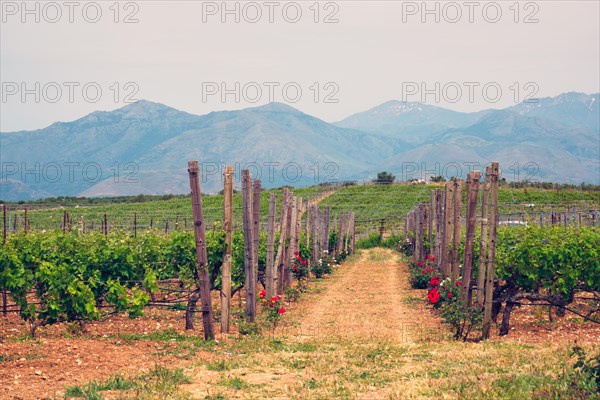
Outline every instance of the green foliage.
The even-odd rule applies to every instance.
[[[600,394],[600,353],[597,354],[588,358],[584,349],[576,345],[572,348],[573,355],[577,356],[577,360],[573,367],[577,379],[575,380],[580,389],[587,389],[592,393]]]
[[[356,249],[367,249],[377,247],[381,245],[380,237],[379,233],[372,233],[367,236],[357,240],[356,243]]]
[[[498,230],[497,264],[496,269],[497,276],[519,290],[531,293],[538,293],[542,290],[546,291],[558,302],[570,302],[576,290],[596,291],[600,290],[600,232],[599,228],[547,227],[530,226],[522,228],[511,227]]]
[[[327,274],[331,274],[333,264],[337,262],[332,256],[324,252],[324,254],[318,259],[313,262],[311,266],[311,270],[316,278],[321,278]]]
[[[10,235],[5,245],[0,248],[0,287],[6,288],[19,309],[21,317],[30,324],[32,336],[38,326],[64,321],[93,320],[101,316],[101,307],[107,307],[116,312],[127,312],[130,317],[140,316],[150,300],[150,294],[158,289],[157,283],[158,279],[179,278],[186,285],[193,285],[197,274],[197,266],[194,237],[192,233],[175,232],[168,236],[154,231],[147,231],[134,237],[126,233],[115,231],[106,236],[99,233],[80,234],[76,232],[63,233],[55,231]],[[212,287],[218,289],[220,285],[220,271],[224,250],[224,232],[217,227],[207,233],[208,269]],[[233,288],[243,286],[243,238],[240,233],[233,236]],[[38,304],[32,304],[27,295],[34,290]]]
[[[382,171],[377,174],[377,178],[372,181],[379,184],[386,184],[388,185],[394,182],[395,178],[395,176],[390,173],[386,171]]]

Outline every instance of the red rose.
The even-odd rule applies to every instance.
[[[419,267],[423,267],[423,262],[419,262],[418,265]]]
[[[298,256],[297,255],[297,260],[300,261],[302,261],[302,257]]]
[[[453,295],[452,291],[451,293],[450,291],[448,294],[448,299],[452,299]]]
[[[439,286],[440,282],[439,278],[435,277],[434,277],[430,280],[429,285],[431,286],[435,286],[433,287]]]
[[[282,307],[278,309],[278,311],[280,315],[283,315],[286,311],[286,309]]]
[[[461,282],[459,281],[457,281],[456,284],[456,286],[461,286]]]
[[[435,256],[431,254],[429,254],[427,258],[431,261],[434,261],[435,260]]]
[[[438,288],[434,288],[428,292],[428,298],[431,304],[435,304],[439,301],[440,297],[440,295],[437,289]]]
[[[259,298],[263,299],[263,297],[264,299],[266,295],[266,291],[263,289],[264,290],[260,290],[259,294]]]
[[[307,265],[307,261],[305,260],[304,260],[300,263],[303,265]]]
[[[299,254],[299,252],[294,252],[294,255],[298,256]]]

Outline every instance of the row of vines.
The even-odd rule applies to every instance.
[[[267,290],[270,296],[281,296],[290,285],[303,286],[309,277],[320,277],[330,272],[331,264],[342,261],[353,247],[353,219],[346,215],[335,216],[330,228],[330,210],[320,210],[315,202],[311,203],[310,212],[304,219],[305,230],[301,230],[303,210],[295,207],[303,202],[288,191],[283,191],[282,219],[276,224],[272,217],[267,230],[255,225],[258,234],[250,240],[246,236],[248,230],[232,229],[231,218],[213,224],[203,232],[202,245],[206,251],[206,260],[198,261],[198,235],[190,232],[172,232],[168,235],[161,229],[146,229],[142,231],[115,230],[108,232],[84,232],[80,230],[24,231],[8,235],[0,250],[0,288],[3,294],[2,309],[3,314],[16,313],[28,323],[33,337],[39,327],[60,322],[78,321],[82,324],[125,312],[132,318],[142,315],[146,307],[160,307],[165,309],[186,311],[186,328],[191,329],[190,320],[195,313],[204,313],[204,307],[197,308],[200,271],[206,274],[209,291],[218,292],[222,300],[227,292],[227,319],[231,296],[240,291],[246,292],[246,302],[257,302],[256,296],[264,298]],[[299,212],[296,231],[292,230],[286,216],[292,215],[292,209]],[[260,210],[260,182],[256,181],[254,187],[257,194],[256,211]],[[276,195],[272,193],[269,200],[269,214],[274,214]],[[225,318],[223,307],[215,319]],[[249,266],[249,248],[255,255]],[[290,232],[296,232],[295,238],[290,238]],[[229,212],[233,212],[230,200]]]
[[[497,215],[487,214],[487,196],[494,196],[489,187],[490,170],[480,193],[478,176],[470,176],[467,185],[466,219],[462,217],[462,182],[456,180],[448,184],[446,190],[433,194],[430,204],[421,204],[408,218],[406,236],[395,244],[401,252],[414,257],[409,266],[411,284],[414,288],[427,289],[429,302],[454,329],[456,338],[467,339],[472,332],[483,329],[485,339],[485,326],[499,325],[499,335],[507,335],[511,328],[511,315],[515,308],[522,306],[545,307],[550,321],[570,311],[585,320],[600,324],[600,226],[548,226],[498,225]],[[481,206],[477,207],[478,197],[481,193]],[[451,196],[453,191],[460,196]],[[475,219],[477,212],[482,217]]]

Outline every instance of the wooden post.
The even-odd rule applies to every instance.
[[[436,202],[435,204],[436,195],[435,190],[431,190],[430,195],[429,206],[427,210],[428,218],[428,233],[429,253],[435,255],[435,248],[433,238],[435,218],[436,213],[435,212],[435,208]]]
[[[443,216],[444,220],[443,227],[442,245],[440,261],[442,268],[442,273],[445,278],[451,275],[451,257],[450,246],[452,241],[453,229],[453,200],[454,186],[452,181],[448,181],[445,186],[444,197],[444,205]]]
[[[464,254],[462,276],[462,286],[461,301],[466,304],[470,305],[471,293],[470,285],[471,281],[473,264],[473,254],[475,234],[477,207],[477,203],[481,173],[480,171],[472,171],[468,173],[467,184],[467,198],[466,221],[466,236]]]
[[[454,180],[454,214],[453,212],[454,220],[454,224],[452,256],[452,263],[451,272],[452,280],[455,281],[458,279],[460,272],[460,244],[462,221],[462,180],[458,178]]]
[[[436,237],[434,249],[434,254],[436,258],[435,264],[439,271],[441,267],[441,258],[442,240],[444,233],[443,226],[444,228],[443,213],[443,192],[439,189],[435,189],[435,203],[436,207],[435,216],[435,220],[436,228],[435,226]]]
[[[193,215],[194,219],[194,230],[196,249],[196,253],[198,268],[194,273],[197,285],[197,288],[188,301],[188,308],[186,312],[186,329],[193,329],[193,324],[192,314],[199,296],[202,306],[202,310],[204,334],[205,339],[210,340],[214,339],[214,331],[212,306],[210,294],[210,283],[208,271],[208,262],[206,244],[205,227],[202,206],[202,198],[199,175],[198,161],[188,161],[188,170],[190,182]],[[188,328],[188,321],[192,323],[191,328]]]
[[[284,289],[290,286],[291,282],[291,274],[290,267],[295,257],[294,253],[296,250],[296,246],[295,248],[298,233],[297,230],[298,204],[298,200],[295,196],[291,196],[290,213],[290,226],[289,245],[287,255],[287,262],[284,274]]]
[[[287,237],[286,227],[287,229],[288,205],[288,196],[289,190],[285,187],[282,192],[282,202],[281,217],[279,227],[280,236],[279,237],[279,242],[276,259],[275,266],[277,270],[276,276],[274,276],[275,283],[274,287],[277,293],[282,293],[284,260],[285,254],[285,245]]]
[[[325,250],[329,251],[329,232],[330,226],[329,222],[330,214],[330,208],[325,208],[322,213],[322,219],[321,242],[321,253]]]
[[[256,316],[255,289],[256,282],[253,280],[254,276],[253,270],[254,266],[253,214],[252,185],[252,178],[249,170],[242,170],[242,188],[243,210],[244,249],[244,265],[245,279],[246,301],[246,318],[248,322],[254,322]]]
[[[103,221],[104,227],[103,226],[104,231],[104,235],[107,236],[109,231],[108,226],[108,222],[106,213],[104,213],[104,217]]]
[[[298,200],[297,206],[296,229],[296,236],[294,245],[295,251],[299,252],[300,250],[301,227],[302,223],[302,216],[304,212],[304,206],[303,199],[298,197],[297,202]]]
[[[28,232],[28,222],[27,213],[27,209],[25,206],[24,211],[24,233],[27,234]]]
[[[341,212],[340,214],[339,227],[337,241],[336,252],[336,256],[340,256],[342,249],[343,239],[345,228],[345,224],[346,214],[345,212]]]
[[[222,267],[221,309],[221,333],[230,333],[230,318],[231,296],[232,253],[232,230],[233,210],[232,206],[233,190],[233,166],[224,166],[224,204],[223,227],[225,234],[225,252]]]
[[[486,181],[483,187],[482,196],[481,227],[480,250],[480,254],[478,271],[477,292],[476,301],[479,308],[483,309],[484,290],[486,270],[488,230],[489,223],[488,210],[489,191],[490,187],[489,176],[491,176],[491,168],[489,165],[486,169]]]
[[[355,248],[355,235],[356,237],[355,228],[355,212],[351,212],[350,223],[350,233],[351,237],[350,244],[350,252],[354,254]]]
[[[348,254],[350,242],[351,238],[350,237],[351,228],[352,220],[352,212],[348,212],[347,215],[345,234],[344,237],[345,237],[344,242],[344,251],[347,255]]]
[[[67,221],[67,210],[63,211],[63,215],[62,224],[61,229],[62,227],[62,232],[63,234],[66,233]],[[105,216],[105,220],[106,218],[106,214],[104,214]]]
[[[260,228],[260,215],[261,193],[262,188],[260,179],[253,182],[253,194],[252,198],[253,216],[253,258],[252,279],[254,283],[254,302],[256,305],[257,288],[258,280],[259,250]]]
[[[488,339],[490,335],[491,323],[491,318],[494,284],[496,238],[498,203],[498,189],[499,167],[498,162],[493,162],[491,167],[490,184],[490,226],[487,266],[483,325],[483,330],[482,335],[483,339]]]
[[[134,230],[134,237],[137,237],[137,214],[138,213],[134,212],[133,224]]]
[[[276,193],[271,193],[269,200],[268,218],[267,229],[267,255],[265,276],[266,284],[266,297],[270,298],[275,295],[275,280],[274,247],[274,241],[275,237],[274,233],[275,227],[276,197]]]
[[[320,213],[318,205],[314,204],[312,208],[312,215],[313,219],[312,224],[313,231],[312,235],[313,239],[312,246],[312,262],[315,263],[320,257],[318,249],[319,245],[319,223]]]
[[[305,226],[305,246],[308,250],[310,248],[311,228],[311,219],[312,215],[311,210],[311,206],[310,202],[308,202],[306,207]]]
[[[281,293],[283,293],[289,284],[291,279],[290,262],[293,251],[291,248],[292,244],[291,237],[293,229],[292,218],[295,211],[295,198],[292,192],[287,192],[287,209],[288,207],[286,222],[286,238],[282,256],[281,285]]]
[[[3,204],[3,246],[6,242],[7,238],[7,215],[6,204]]]

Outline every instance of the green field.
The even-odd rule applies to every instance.
[[[99,230],[105,213],[111,229],[133,230],[134,214],[138,229],[145,229],[151,226],[158,229],[164,229],[168,220],[169,231],[191,229],[191,206],[189,197],[178,197],[162,201],[159,197],[151,197],[152,200],[139,202],[140,196],[122,198],[120,203],[101,202],[93,205],[87,205],[87,199],[82,199],[79,204],[71,199],[62,206],[54,202],[50,204],[9,204],[8,220],[9,230],[22,219],[24,207],[28,207],[28,216],[31,230],[47,230],[60,229],[64,211],[68,212],[74,229],[81,226],[81,221],[85,219],[86,229]],[[320,202],[322,207],[330,207],[334,216],[343,211],[352,211],[356,212],[357,232],[378,231],[381,219],[385,219],[385,229],[395,231],[401,229],[405,215],[419,202],[428,202],[431,191],[444,186],[426,185],[356,185],[341,187],[332,195]],[[598,209],[600,202],[600,192],[569,189],[548,189],[530,188],[516,189],[502,186],[499,191],[499,214],[519,214],[543,211],[565,211]],[[223,196],[219,195],[203,196],[203,208],[207,225],[211,226],[222,219],[223,207]],[[269,193],[277,193],[278,214],[280,212],[281,188],[261,192],[261,224],[266,224],[268,205]],[[331,187],[324,186],[293,189],[294,194],[306,200],[315,198]],[[242,197],[240,193],[235,193],[233,200],[235,227],[241,226]]]

